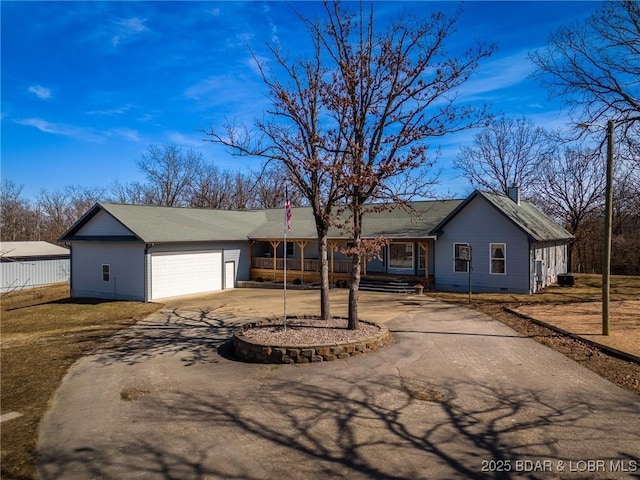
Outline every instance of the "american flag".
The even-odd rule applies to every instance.
[[[287,230],[291,230],[291,205],[288,196],[288,188],[286,185],[285,190],[285,213]]]

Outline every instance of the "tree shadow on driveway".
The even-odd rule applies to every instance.
[[[226,343],[233,335],[234,330],[243,324],[256,320],[244,317],[237,317],[228,313],[218,313],[214,310],[191,311],[174,309],[163,311],[137,323],[137,324],[114,337],[113,342],[99,353],[96,361],[105,365],[116,363],[135,365],[158,355],[171,356],[179,356],[183,365],[188,366],[203,363],[217,363],[220,359],[216,353],[220,348],[220,354],[228,358],[232,355]]]
[[[399,480],[429,478],[549,478],[560,474],[561,461],[595,458],[616,460],[637,458],[639,446],[637,411],[634,405],[592,398],[579,393],[556,404],[541,394],[516,388],[502,389],[479,383],[474,385],[453,381],[440,385],[391,375],[368,381],[333,372],[322,377],[302,374],[302,378],[271,378],[254,384],[253,388],[214,394],[211,389],[187,392],[164,392],[140,399],[129,432],[120,440],[93,438],[90,444],[67,445],[41,452],[39,462],[42,479],[85,478],[205,479],[334,478]],[[514,471],[516,459],[548,462],[552,472]],[[509,461],[510,471],[498,471],[491,460]],[[300,377],[300,369],[288,368],[288,377]],[[601,478],[628,478],[607,472]]]

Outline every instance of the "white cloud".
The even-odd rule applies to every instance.
[[[127,40],[145,32],[149,30],[144,24],[147,19],[141,19],[137,17],[133,17],[131,18],[119,20],[114,22],[116,29],[116,33],[111,37],[111,42],[114,47],[118,46],[123,40]]]
[[[191,135],[186,135],[182,133],[175,131],[170,131],[166,133],[167,140],[172,143],[182,146],[190,147],[195,148],[202,148],[205,143],[203,139],[205,134],[199,132],[195,132]]]
[[[44,87],[40,85],[33,85],[28,88],[28,91],[36,96],[41,99],[46,100],[51,98],[51,89]]]
[[[103,137],[91,129],[66,124],[52,123],[42,119],[36,118],[29,118],[17,120],[14,122],[20,125],[33,127],[43,132],[51,134],[71,137],[80,140],[92,142],[99,142]]]
[[[276,44],[279,43],[278,30],[277,26],[275,24],[271,19],[270,10],[269,6],[265,4],[263,7],[263,13],[264,13],[271,32],[271,41]]]
[[[138,131],[131,129],[123,128],[120,128],[112,130],[112,134],[117,135],[129,140],[133,141],[137,143],[141,141]]]
[[[106,138],[119,137],[138,143],[141,141],[140,135],[137,130],[126,128],[114,128],[102,131],[90,128],[67,124],[59,123],[54,123],[38,118],[28,118],[24,119],[15,120],[16,124],[35,128],[40,131],[49,134],[70,137],[80,141],[95,143],[102,143]]]
[[[252,32],[243,32],[235,35],[233,39],[228,37],[225,41],[225,47],[230,49],[240,47],[244,48],[251,43],[255,36]]]
[[[220,89],[224,83],[224,77],[220,76],[213,76],[198,82],[184,91],[184,96],[191,99],[198,100],[208,96]]]
[[[132,106],[128,104],[120,107],[116,107],[111,109],[99,110],[88,111],[87,114],[90,115],[102,115],[109,116],[120,115],[126,113]]]
[[[534,66],[527,57],[527,51],[522,51],[505,57],[486,61],[481,63],[479,68],[467,83],[461,87],[460,92],[465,99],[472,98],[485,95],[489,93],[495,93],[512,87],[527,79],[533,70]]]

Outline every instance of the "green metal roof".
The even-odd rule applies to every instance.
[[[132,239],[136,238],[147,243],[162,242],[186,242],[246,240],[249,232],[264,221],[265,217],[264,212],[254,211],[233,211],[138,205],[115,204],[111,203],[98,203],[90,210],[66,233],[61,237],[60,241],[67,241],[81,239],[75,234],[101,210],[105,211],[126,228],[133,233]]]
[[[484,192],[478,192],[485,198],[505,214],[511,220],[534,239],[537,241],[562,240],[574,238],[571,234],[542,212],[532,203],[525,201],[521,201],[519,205],[508,197]]]
[[[484,199],[530,237],[534,241],[568,240],[574,237],[571,234],[559,225],[552,219],[541,211],[531,202],[522,201],[518,204],[508,197],[476,190],[444,218],[434,229],[434,233],[439,233],[445,225],[461,211],[471,201],[478,196]]]
[[[141,239],[146,242],[179,242],[202,241],[227,241],[247,239],[247,233],[264,221],[264,213],[257,211],[235,211],[166,207],[101,203],[100,206]]]
[[[405,208],[398,207],[392,208],[381,205],[368,205],[368,211],[363,220],[363,237],[370,238],[381,236],[389,238],[424,238],[429,236],[432,229],[454,209],[462,200],[410,202]],[[292,208],[291,230],[286,233],[290,238],[304,238],[313,239],[317,238],[315,222],[311,207]],[[284,234],[284,216],[283,209],[264,210],[267,220],[250,232],[248,236],[253,239],[260,239],[281,238]],[[329,238],[346,239],[350,238],[348,230],[331,227],[328,233]],[[349,225],[349,217],[347,213],[340,214],[336,212],[336,219],[339,224]]]
[[[137,239],[146,243],[168,242],[234,241],[252,239],[278,239],[284,237],[285,223],[284,209],[238,211],[98,203],[88,212],[66,233],[61,237],[61,241],[81,239],[76,234],[98,211],[103,210],[132,232],[131,240]],[[417,239],[433,236],[470,201],[479,194],[536,241],[572,238],[570,234],[528,202],[522,202],[518,205],[507,197],[477,191],[464,200],[445,200],[413,202],[404,207],[389,208],[382,205],[370,205],[363,221],[363,237],[370,238],[381,236],[392,239]],[[289,238],[314,240],[317,236],[311,207],[292,208],[291,230],[287,232]],[[329,231],[328,238],[341,239],[350,239],[348,229],[332,227]],[[348,226],[350,222],[347,213],[336,215],[337,223]]]

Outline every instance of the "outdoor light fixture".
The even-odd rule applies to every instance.
[[[602,262],[602,334],[608,336],[610,332],[610,274],[612,243],[613,190],[614,139],[615,121],[609,120],[606,125],[607,133],[606,185],[605,194],[605,209],[603,238],[604,245]],[[599,124],[585,123],[579,123],[577,127],[586,128],[593,126],[604,128],[604,126]]]

